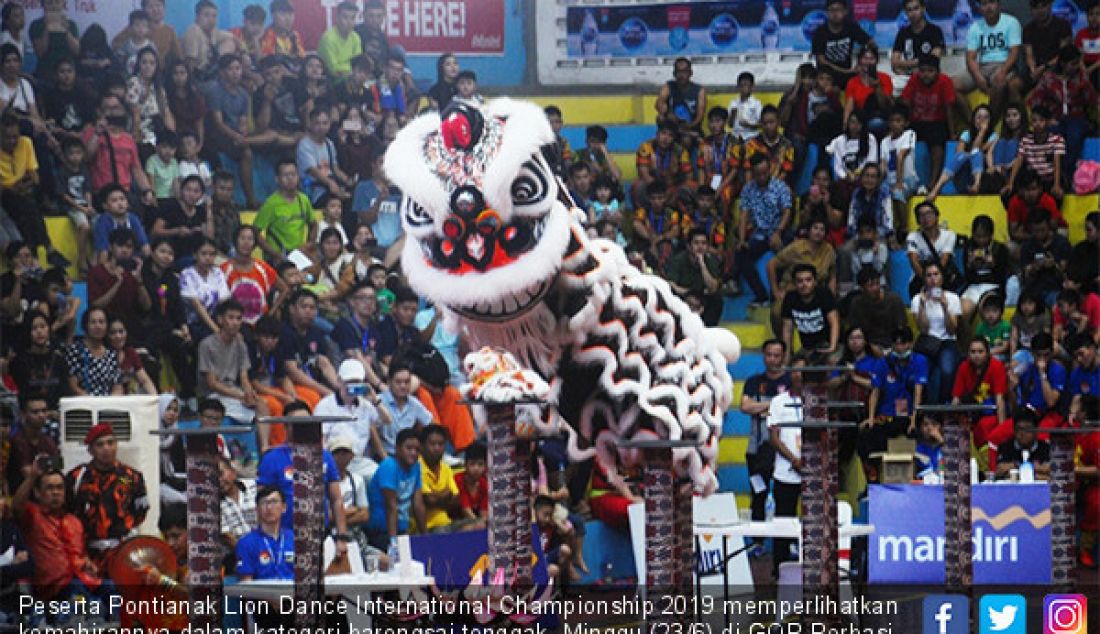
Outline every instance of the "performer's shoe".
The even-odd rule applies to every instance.
[[[1090,551],[1090,550],[1085,549],[1080,550],[1078,559],[1081,565],[1089,569],[1097,569],[1098,567],[1097,561]]]

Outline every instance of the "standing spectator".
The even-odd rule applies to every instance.
[[[756,270],[756,261],[769,250],[776,252],[782,249],[791,219],[792,202],[790,190],[781,180],[772,177],[770,163],[765,156],[759,154],[750,159],[751,179],[742,190],[739,235],[741,247],[736,254],[737,267],[754,293],[754,304],[763,305],[768,302],[767,294]]]
[[[944,170],[926,198],[929,202],[933,202],[947,182],[954,178],[958,191],[965,191],[972,195],[979,193],[986,170],[986,160],[998,139],[992,112],[989,107],[983,104],[975,108],[971,116],[969,127],[961,133],[958,140],[954,157],[951,162]]]
[[[372,510],[367,530],[370,544],[381,550],[387,550],[396,543],[396,535],[409,533],[411,515],[417,526],[426,526],[426,514],[422,491],[421,465],[419,461],[420,443],[417,432],[411,429],[406,429],[397,434],[395,454],[383,460],[368,486],[369,506]]]
[[[157,143],[157,132],[175,131],[175,121],[171,110],[168,105],[166,92],[161,82],[161,63],[155,48],[149,46],[139,50],[135,57],[134,70],[127,83],[127,101],[136,116],[140,142],[146,150],[145,156]]]
[[[223,271],[214,265],[216,251],[212,242],[208,238],[203,238],[194,252],[194,263],[182,271],[180,277],[180,289],[181,297],[185,302],[188,326],[193,341],[197,345],[209,334],[218,332],[219,328],[213,318],[216,306],[231,297]]]
[[[306,243],[315,223],[312,204],[309,198],[299,190],[299,174],[295,160],[284,159],[275,166],[278,189],[262,204],[254,221],[254,226],[264,234],[258,237],[258,243],[270,261],[277,263],[281,261],[286,254],[300,247]]]
[[[705,88],[691,81],[693,73],[691,61],[683,56],[675,60],[673,70],[674,79],[666,82],[661,88],[655,101],[656,119],[657,125],[670,124],[679,141],[693,148],[701,136],[701,126],[706,110],[707,96]]]
[[[1072,178],[1086,138],[1096,131],[1095,123],[1090,123],[1089,110],[1096,111],[1100,96],[1090,81],[1081,64],[1081,53],[1069,44],[1060,50],[1052,66],[1043,73],[1027,100],[1033,112],[1040,104],[1057,116],[1051,131],[1065,139],[1065,155],[1061,171],[1067,178]],[[1039,0],[1047,3],[1048,8],[1050,0]]]
[[[165,0],[142,0],[141,8],[145,13],[148,23],[148,37],[155,46],[161,60],[182,59],[180,46],[175,29],[165,22],[166,12]],[[128,26],[117,34],[112,41],[112,48],[118,49],[124,41],[133,37]]]
[[[844,121],[853,113],[859,113],[861,120],[865,122],[867,130],[877,138],[882,138],[886,132],[888,114],[893,104],[893,83],[888,74],[878,71],[879,55],[877,47],[868,45],[858,53],[858,72],[846,83],[845,92]]]
[[[786,391],[781,391],[771,399],[767,416],[770,443],[775,450],[773,474],[773,493],[775,504],[775,516],[780,517],[796,517],[801,488],[801,474],[804,468],[801,458],[801,428],[794,426],[778,427],[782,423],[797,423],[803,421],[803,409],[801,405],[802,373],[798,366],[806,366],[808,357],[805,351],[795,355],[791,362],[792,368],[789,375],[790,385]],[[795,546],[794,540],[783,540],[775,539],[774,567],[794,556],[792,551]]]
[[[206,100],[195,86],[190,68],[182,61],[177,59],[166,65],[168,73],[165,90],[168,109],[172,114],[180,140],[182,150],[187,133],[193,134],[198,143],[194,153],[196,157],[202,149],[205,141],[205,120],[207,113]]]
[[[83,131],[82,139],[88,151],[93,190],[98,191],[111,184],[118,184],[128,199],[135,184],[140,194],[140,203],[150,207],[155,205],[156,199],[142,165],[136,142],[127,129],[129,122],[126,106],[117,95],[106,93],[100,99],[99,115],[94,126],[89,126]]]
[[[920,67],[922,58],[935,58],[937,71],[946,47],[943,31],[939,26],[928,21],[926,14],[925,0],[907,0],[902,4],[907,23],[897,32],[891,53],[891,68],[896,75],[916,75]]]
[[[813,33],[811,50],[819,70],[828,70],[833,76],[838,86],[846,86],[857,70],[857,62],[860,50],[872,40],[857,24],[848,19],[849,6],[846,0],[827,0],[826,5],[826,22]]]
[[[343,78],[351,73],[351,60],[363,53],[360,37],[353,30],[358,12],[358,7],[355,2],[345,1],[336,6],[333,25],[323,33],[317,46],[318,53],[324,61],[331,74],[334,78]]]
[[[779,132],[779,113],[775,106],[769,104],[763,108],[759,117],[760,131],[745,142],[742,152],[745,160],[743,166],[747,174],[751,167],[751,157],[758,153],[762,153],[768,157],[770,164],[772,177],[780,179],[793,188],[795,148],[791,141]]]
[[[974,21],[971,25],[967,35],[967,49],[966,60],[968,73],[955,78],[957,92],[967,93],[976,88],[989,96],[994,121],[999,117],[1007,98],[1013,90],[1013,83],[1016,78],[1015,67],[1019,59],[1022,33],[1020,23],[1015,17],[1002,13],[1000,0],[981,0],[980,7],[982,18]]]
[[[871,267],[863,267],[856,276],[860,291],[851,301],[847,315],[849,327],[858,328],[862,331],[875,356],[881,357],[888,351],[893,343],[893,337],[899,328],[908,329],[908,321],[907,308],[898,295],[881,284],[881,275]]]
[[[85,335],[70,345],[66,353],[66,361],[68,369],[69,391],[73,396],[92,396],[123,395],[119,362],[116,352],[105,345],[109,318],[106,311],[99,307],[90,307],[81,318],[81,325]]]
[[[1022,284],[1024,288],[1040,292],[1047,306],[1055,306],[1058,292],[1063,288],[1064,273],[1071,252],[1071,248],[1066,238],[1052,230],[1049,213],[1042,209],[1034,209],[1029,213],[1028,224],[1030,228],[1031,238],[1021,244],[1019,261],[1022,269]]]
[[[243,424],[251,424],[255,418],[268,416],[265,400],[259,398],[253,389],[249,376],[250,363],[248,350],[241,332],[243,308],[236,300],[230,298],[219,304],[214,311],[218,327],[216,332],[206,337],[200,344],[198,350],[198,370],[202,378],[199,384],[199,395],[218,400],[225,408],[225,415]]]
[[[781,313],[782,319],[782,338],[788,350],[793,350],[793,334],[796,329],[800,339],[802,349],[810,353],[821,352],[832,354],[836,349],[839,337],[839,318],[837,313],[835,295],[826,287],[817,285],[817,270],[811,264],[796,264],[793,270],[794,292],[788,292],[783,296]]]
[[[21,135],[19,121],[13,113],[9,111],[0,115],[0,192],[0,204],[14,222],[33,254],[37,255],[38,246],[46,248],[49,262],[54,266],[65,266],[69,263],[54,247],[48,236],[43,217],[38,207],[39,165],[33,144],[30,138]]]
[[[922,341],[916,350],[928,358],[931,370],[929,385],[929,402],[936,403],[946,402],[950,394],[958,360],[957,333],[962,310],[959,296],[943,286],[943,267],[937,261],[928,261],[923,268],[923,290],[912,297],[911,306]]]
[[[182,58],[188,65],[197,81],[206,81],[214,78],[219,57],[227,47],[233,46],[233,39],[230,34],[217,28],[218,16],[218,6],[211,0],[199,0],[195,6],[195,22],[186,29],[181,41]]]
[[[1031,19],[1022,29],[1023,60],[1022,69],[1026,71],[1021,79],[1022,88],[1021,93],[1026,93],[1043,80],[1044,76],[1057,65],[1061,50],[1065,47],[1073,47],[1073,34],[1071,25],[1052,11],[1053,0],[1030,0],[1030,9]]]
[[[142,472],[119,461],[117,440],[110,424],[101,422],[91,428],[83,439],[92,460],[66,473],[65,484],[72,493],[71,507],[84,526],[89,551],[94,562],[104,564],[124,540],[134,535],[145,519],[150,506]]]
[[[43,17],[31,22],[28,33],[33,44],[38,60],[36,75],[41,78],[53,77],[56,65],[63,57],[80,54],[79,30],[76,23],[67,16],[65,0],[42,0]]]
[[[907,254],[913,273],[909,286],[910,295],[917,294],[924,282],[924,269],[930,261],[939,264],[941,271],[954,266],[952,262],[956,245],[957,235],[940,222],[940,212],[934,203],[926,200],[918,204],[914,211],[917,218],[918,228],[907,236],[906,243]]]
[[[311,291],[300,289],[292,292],[288,300],[290,318],[283,328],[276,357],[281,367],[280,376],[284,373],[290,379],[300,399],[313,402],[314,409],[321,398],[332,393],[331,387],[339,384],[336,369],[326,355],[326,338],[320,329],[313,324],[317,315],[317,298]]]
[[[111,233],[109,255],[106,261],[95,266],[89,271],[87,293],[90,306],[106,309],[113,317],[122,318],[128,330],[137,330],[140,314],[150,309],[152,305],[151,298],[141,281],[143,260],[134,257],[134,239],[133,232],[126,229],[116,229]]]
[[[161,204],[151,232],[153,238],[166,237],[172,239],[176,254],[194,254],[201,242],[212,239],[214,232],[213,216],[202,201],[204,193],[203,183],[199,176],[193,175],[188,177],[180,184],[178,196],[164,200]],[[177,269],[183,269],[190,265],[193,260],[189,257],[180,256],[177,260]]]
[[[1100,3],[1094,2],[1088,11],[1088,18],[1087,25],[1078,32],[1075,38],[1074,43],[1084,56],[1084,64],[1085,70],[1095,89],[1100,90]]]
[[[763,106],[758,98],[752,94],[755,83],[755,78],[752,73],[742,72],[737,77],[738,94],[732,99],[728,107],[729,118],[733,135],[741,141],[746,142],[756,136],[759,129]],[[705,107],[705,102],[700,107]]]
[[[771,402],[777,395],[790,390],[790,375],[783,367],[786,351],[785,344],[779,339],[770,339],[762,345],[765,368],[764,372],[751,376],[745,383],[739,408],[741,412],[751,417],[751,425],[745,460],[749,470],[752,495],[751,509],[753,521],[765,521],[766,500],[769,494],[775,462],[775,448],[770,442],[767,417]],[[754,549],[763,549],[763,539],[754,539]]]
[[[980,450],[989,445],[989,466],[996,464],[996,448],[1013,435],[1013,422],[1008,416],[1006,397],[1007,391],[1007,379],[1005,366],[991,354],[989,342],[983,338],[979,337],[972,340],[967,349],[967,358],[959,365],[951,395],[953,404],[968,403],[995,406],[995,414],[980,417],[974,429],[974,446]]]
[[[273,0],[270,6],[271,24],[260,38],[260,56],[264,57],[277,55],[292,58],[301,58],[306,56],[301,37],[294,28],[294,8],[289,0]]]
[[[254,258],[252,254],[256,246],[256,229],[250,225],[240,225],[234,234],[232,256],[219,266],[225,275],[230,294],[242,305],[244,322],[254,326],[260,318],[268,312],[269,307],[267,298],[272,291],[278,288],[282,292],[286,292],[286,288],[273,268],[263,260]]]
[[[217,80],[208,85],[206,97],[212,131],[217,133],[209,136],[208,141],[213,141],[211,150],[223,153],[239,163],[240,184],[245,196],[247,208],[257,208],[251,175],[253,154],[251,145],[258,143],[256,139],[250,139],[252,120],[251,98],[241,83],[243,66],[240,58],[235,55],[224,55],[218,59],[216,66],[219,72]]]
[[[450,103],[457,93],[456,83],[460,68],[457,56],[452,53],[443,53],[437,60],[437,80],[429,89],[427,94],[432,108],[440,112]]]
[[[868,165],[879,163],[879,143],[875,136],[867,131],[859,114],[853,113],[845,119],[846,125],[845,132],[830,141],[824,150],[831,159],[834,179],[845,206],[850,202],[851,191],[855,188],[862,170]]]

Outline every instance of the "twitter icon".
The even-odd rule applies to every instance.
[[[1015,594],[1005,594],[1003,595],[985,595],[980,599],[979,610],[980,634],[1026,634],[1026,602],[1023,596]]]

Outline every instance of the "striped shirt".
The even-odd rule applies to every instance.
[[[223,496],[220,503],[221,513],[221,529],[223,534],[232,534],[239,538],[252,531],[256,524],[256,498],[257,487],[254,479],[237,479],[236,484],[240,491],[237,501]]]
[[[1052,181],[1054,174],[1054,156],[1064,156],[1066,151],[1065,142],[1062,136],[1054,133],[1048,133],[1045,141],[1041,143],[1037,142],[1033,134],[1026,135],[1019,144],[1018,155],[1023,158],[1026,166],[1030,169],[1044,181]]]

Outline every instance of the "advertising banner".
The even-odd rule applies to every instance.
[[[974,555],[973,561],[974,581],[978,584],[1050,584],[1050,497],[1048,483],[974,485],[972,507]],[[871,485],[869,493],[869,521],[876,527],[869,541],[869,575],[871,583],[914,584],[942,584],[944,580],[944,507],[942,487],[929,485]]]
[[[401,45],[411,55],[436,55],[446,52],[459,54],[502,55],[504,50],[504,0],[385,0],[386,12],[385,26],[390,42]],[[295,0],[295,25],[301,34],[307,48],[315,48],[320,36],[332,24],[334,9],[342,0]],[[362,0],[356,0],[360,8],[364,4]]]
[[[685,3],[596,6],[570,6],[566,13],[567,53],[569,58],[684,56],[780,52],[810,52],[814,32],[826,21],[825,0],[724,0]],[[903,0],[854,0],[850,16],[878,43],[881,50],[891,50],[897,31],[909,23],[903,10]],[[977,4],[966,0],[926,0],[927,18],[942,29],[948,46],[965,46],[966,33],[974,19],[982,19]],[[1085,12],[1075,3],[1083,0],[1055,0],[1053,11],[1077,29],[1085,25]]]

